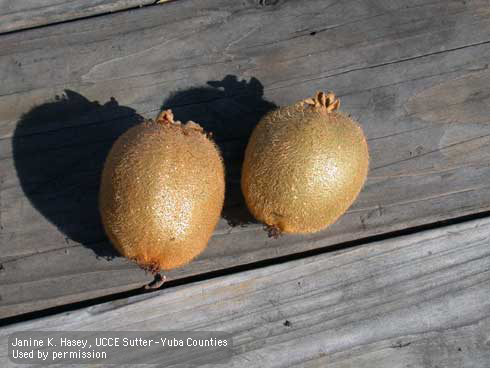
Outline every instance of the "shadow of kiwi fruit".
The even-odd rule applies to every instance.
[[[165,100],[161,110],[172,109],[177,120],[184,122],[191,120],[197,122],[208,132],[212,133],[213,139],[220,148],[225,162],[226,172],[226,186],[225,203],[222,215],[231,226],[243,226],[247,224],[256,222],[249,212],[244,201],[240,186],[240,176],[244,153],[250,135],[255,126],[266,113],[277,106],[263,98],[263,86],[258,79],[252,77],[249,81],[241,80],[232,75],[227,75],[222,81],[209,81],[206,86],[191,88],[175,93]]]
[[[108,243],[101,222],[98,207],[98,196],[101,173],[105,159],[115,140],[128,129],[144,119],[132,108],[120,105],[114,98],[102,104],[97,101],[91,101],[77,92],[66,90],[63,96],[58,96],[53,100],[35,107],[21,117],[16,126],[12,142],[15,166],[21,186],[26,196],[35,208],[52,223],[69,239],[92,249],[97,256],[111,258],[118,256],[118,252]],[[238,80],[236,76],[227,75],[222,81],[209,81],[207,86],[191,88],[174,94],[163,103],[162,109],[172,108],[177,119],[182,121],[193,120],[200,123],[207,132],[213,133],[213,137],[223,153],[227,175],[227,189],[223,217],[233,226],[255,222],[245,206],[240,187],[240,174],[244,151],[252,130],[264,114],[277,106],[263,99],[263,86],[255,77],[248,81]]]
[[[91,101],[74,91],[66,90],[64,96],[57,96],[55,100],[35,107],[22,116],[15,129],[13,140],[13,153],[17,174],[24,192],[34,207],[70,239],[92,249],[98,256],[112,258],[119,254],[108,243],[100,219],[97,200],[101,173],[105,159],[114,141],[131,126],[143,120],[132,108],[119,105],[114,98],[102,104],[96,101]]]

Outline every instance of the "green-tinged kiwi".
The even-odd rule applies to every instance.
[[[366,139],[359,125],[348,117],[336,111],[340,103],[333,93],[318,92],[315,97],[301,101],[291,106],[279,108],[265,115],[254,130],[247,145],[242,172],[241,186],[248,207],[253,215],[268,226],[271,233],[312,233],[322,230],[337,220],[348,208],[359,194],[368,173],[369,155]]]
[[[224,200],[225,183],[223,162],[218,149],[198,124],[193,122],[182,124],[178,121],[174,121],[172,112],[168,110],[160,114],[156,121],[148,121],[131,128],[116,140],[106,160],[102,175],[99,202],[101,217],[106,233],[117,250],[124,256],[137,262],[142,268],[155,272],[177,268],[188,263],[205,249],[220,216]]]

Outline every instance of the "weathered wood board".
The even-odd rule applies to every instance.
[[[43,0],[29,1],[7,0],[0,0],[0,33],[9,32],[55,23],[102,14],[115,11],[156,3],[156,0],[73,0],[69,1],[63,0]]]
[[[198,121],[214,134],[227,160],[227,203],[223,218],[206,252],[189,266],[169,273],[169,280],[239,265],[483,211],[490,209],[490,104],[488,90],[490,79],[490,16],[488,1],[341,1],[279,1],[269,7],[253,1],[190,0],[146,8],[0,36],[0,248],[0,318],[135,288],[150,280],[149,276],[124,260],[104,258],[113,253],[101,230],[97,209],[98,180],[105,155],[116,137],[141,118],[154,117],[162,106],[172,107],[178,119]],[[240,156],[253,126],[266,110],[310,96],[318,89],[332,89],[342,98],[342,109],[360,121],[369,141],[371,160],[370,174],[364,190],[354,205],[334,226],[316,235],[269,239],[259,224],[232,227],[227,223],[249,220],[238,193]],[[54,100],[66,90],[66,97]]]
[[[224,331],[232,334],[235,354],[227,367],[336,367],[400,368],[404,367],[487,368],[490,358],[490,220],[487,218],[374,243],[354,249],[307,258],[170,289],[6,327],[0,330],[0,361],[7,363],[7,339],[9,334],[19,331],[173,331]]]

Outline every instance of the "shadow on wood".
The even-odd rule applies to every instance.
[[[100,176],[104,161],[115,139],[130,127],[143,119],[132,108],[120,106],[114,98],[102,105],[96,101],[91,101],[74,91],[66,90],[64,96],[57,96],[55,100],[35,107],[23,116],[16,126],[13,141],[13,149],[16,170],[23,190],[33,205],[51,222],[70,239],[91,248],[98,256],[113,258],[117,253],[107,242],[100,220],[97,200]],[[48,128],[50,134],[44,134]]]
[[[197,87],[177,92],[163,102],[162,110],[171,108],[177,120],[184,122],[191,120],[199,123],[207,132],[211,132],[224,157],[226,169],[226,192],[223,216],[231,226],[244,225],[255,222],[245,205],[240,186],[240,173],[245,148],[253,128],[266,113],[277,106],[263,98],[263,86],[259,80],[253,77],[249,81],[239,80],[233,75],[227,75],[222,81],[209,81],[205,87]]]
[[[22,116],[15,129],[13,143],[15,166],[23,191],[34,207],[38,210],[66,236],[66,241],[73,240],[93,250],[96,255],[111,258],[117,256],[117,252],[109,245],[101,224],[98,208],[98,197],[100,177],[105,159],[114,141],[129,128],[144,119],[133,109],[119,104],[114,98],[103,104],[88,99],[74,91],[66,90],[64,96],[57,96],[55,100],[35,107]],[[248,81],[238,81],[237,77],[228,75],[221,81],[209,81],[208,86],[191,88],[174,94],[165,101],[162,108],[172,108],[177,119],[182,121],[193,120],[201,124],[207,132],[211,132],[224,157],[227,173],[227,189],[225,207],[223,215],[231,225],[243,225],[254,221],[245,206],[240,187],[240,173],[244,150],[254,127],[263,115],[276,106],[263,99],[263,86],[255,77]]]

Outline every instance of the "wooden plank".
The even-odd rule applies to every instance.
[[[226,367],[390,367],[482,367],[487,367],[490,360],[490,218],[478,220],[378,242],[359,248],[307,258],[170,289],[6,327],[0,331],[0,360],[6,361],[8,334],[19,331],[126,331],[224,331],[233,334],[235,356]]]
[[[10,32],[35,27],[102,14],[156,3],[156,1],[152,0],[75,0],[69,1],[51,0],[22,1],[10,0],[0,0],[0,33]]]
[[[178,118],[199,121],[214,134],[227,159],[228,193],[224,216],[206,252],[189,266],[169,273],[166,277],[174,279],[216,270],[478,212],[490,209],[489,97],[490,21],[487,1],[429,3],[422,1],[281,1],[266,7],[253,2],[195,1],[190,0],[132,11],[0,37],[0,200],[1,206],[0,255],[0,316],[4,317],[134,288],[148,282],[150,277],[122,259],[106,259],[114,254],[101,231],[96,204],[98,180],[105,154],[116,137],[141,117],[154,117],[162,105],[174,108]],[[250,221],[239,195],[239,163],[248,134],[262,113],[276,104],[287,104],[310,95],[320,89],[333,89],[342,99],[342,108],[360,121],[369,139],[371,166],[368,182],[356,203],[340,221],[326,231],[310,236],[287,236],[276,240],[267,238],[260,225],[230,226],[228,222]],[[65,99],[53,100],[66,89],[70,91]]]

